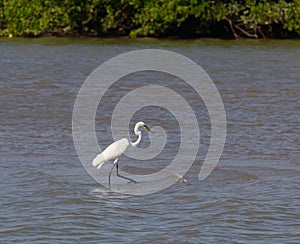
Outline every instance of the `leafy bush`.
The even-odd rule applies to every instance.
[[[36,0],[11,0],[9,1],[5,1],[4,6],[4,14],[8,32],[17,35],[31,35],[36,36],[44,33],[57,27],[67,26],[69,20],[67,15],[63,7],[60,3],[62,1],[48,0],[44,1]]]
[[[209,36],[232,38],[247,37],[251,38],[272,37],[300,37],[300,0],[245,0],[241,1],[229,0],[225,1],[213,0],[158,0],[154,1],[140,0],[16,0],[0,0],[0,35],[40,36],[45,34],[58,35],[72,34],[101,36],[106,35],[128,35],[132,37],[147,36],[181,36],[186,37]]]

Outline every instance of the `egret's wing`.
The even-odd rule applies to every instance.
[[[109,161],[114,160],[119,157],[122,156],[127,149],[129,145],[129,143],[128,139],[124,138],[117,141],[116,141],[110,145],[102,152],[103,158],[107,161]]]
[[[101,163],[97,166],[97,169],[100,169],[105,162],[103,162]]]
[[[102,154],[97,155],[94,159],[93,158],[92,165],[95,167],[97,167],[97,169],[100,169],[105,162],[104,158]]]

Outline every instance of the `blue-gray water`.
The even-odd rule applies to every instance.
[[[0,172],[0,239],[1,243],[111,243],[115,242],[128,243],[298,243],[300,236],[300,167],[299,147],[300,143],[300,41],[235,41],[201,40],[186,41],[107,39],[51,39],[0,39],[0,99],[1,103]],[[198,174],[206,154],[209,141],[209,117],[203,105],[200,126],[202,138],[198,156],[193,166],[185,176],[187,183],[178,183],[169,188],[155,194],[142,196],[129,196],[107,192],[87,173],[77,157],[72,137],[72,112],[76,95],[87,76],[103,62],[116,55],[141,48],[160,48],[175,51],[190,58],[203,67],[215,83],[222,97],[225,106],[228,128],[226,145],[217,167],[210,176],[203,181],[198,181]],[[125,157],[119,164],[125,170],[142,174],[163,167],[156,164],[139,166],[137,161],[130,164]],[[96,115],[105,124],[97,124],[97,130],[107,136],[102,143],[107,146],[110,142],[109,118],[104,118],[112,109],[107,107],[107,113]],[[161,110],[159,116],[152,115],[148,120],[154,124],[162,123],[168,128],[174,126],[174,120],[167,120],[169,113]],[[161,155],[164,167],[168,157],[174,157],[173,151],[179,148],[172,146]],[[156,75],[147,71],[143,77],[150,81]]]

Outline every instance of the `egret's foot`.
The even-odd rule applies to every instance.
[[[117,176],[124,179],[131,181],[129,182],[138,183],[136,181],[128,177],[126,177],[122,175],[120,175],[117,171]]]

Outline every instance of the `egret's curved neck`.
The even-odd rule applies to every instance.
[[[137,134],[138,134],[138,137],[136,141],[135,142],[131,142],[131,146],[135,147],[140,143],[142,136],[142,134],[139,130]]]

